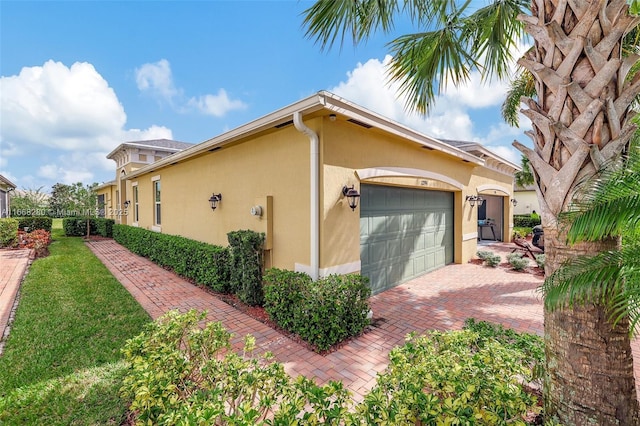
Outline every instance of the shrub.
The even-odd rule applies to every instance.
[[[544,269],[545,263],[545,255],[543,254],[537,254],[539,255],[535,255],[535,259],[536,263],[539,268]]]
[[[360,334],[369,323],[367,316],[369,309],[368,301],[371,291],[367,285],[368,278],[358,275],[333,275],[314,281],[306,274],[270,269],[265,276],[265,309],[272,319],[281,327],[298,335],[321,351],[325,350],[349,337]]]
[[[492,254],[491,256],[485,259],[485,264],[491,267],[495,267],[499,265],[501,261],[501,256],[496,254]]]
[[[250,336],[245,337],[244,357],[231,350],[230,335],[219,323],[208,323],[202,328],[198,325],[207,315],[192,310],[184,314],[172,311],[150,324],[142,334],[128,341],[122,351],[129,365],[122,387],[123,396],[132,401],[130,411],[137,414],[136,424],[228,424],[243,425],[338,424],[351,403],[348,391],[340,383],[331,382],[323,387],[302,376],[294,381],[286,374],[283,365],[272,361],[269,352],[260,358],[252,357],[256,339]],[[303,424],[299,419],[307,419]]]
[[[100,236],[111,238],[113,235],[113,227],[116,222],[112,219],[102,218],[97,218],[91,219],[95,222],[96,232]]]
[[[229,243],[230,257],[230,261],[231,287],[241,300],[248,305],[263,305],[264,297],[262,286],[263,264],[263,246],[265,239],[265,234],[249,230],[240,230],[227,233]]]
[[[294,313],[295,307],[301,303],[303,295],[303,291],[312,281],[310,276],[304,273],[272,268],[267,270],[263,279],[264,299],[264,307],[270,318],[285,330],[292,330],[295,326]]]
[[[541,218],[533,218],[529,215],[514,215],[513,218],[514,227],[520,227],[533,228],[533,227],[541,224]]]
[[[379,375],[377,384],[366,396],[357,409],[361,424],[401,424],[469,424],[490,425],[525,424],[524,416],[531,412],[539,412],[536,397],[526,392],[520,382],[532,380],[532,358],[525,352],[471,330],[459,330],[447,332],[433,331],[421,337],[410,335],[405,345],[390,352],[390,363],[385,372]]]
[[[19,223],[17,219],[11,218],[0,218],[0,247],[7,247],[13,245],[17,237]]]
[[[18,247],[30,249],[34,249],[36,257],[42,257],[48,255],[48,246],[51,242],[51,233],[43,229],[38,229],[31,232],[18,231]]]
[[[46,217],[31,216],[29,217],[20,217],[16,218],[19,223],[19,229],[23,229],[28,228],[29,231],[32,231],[40,229],[51,232],[52,226],[52,218]]]
[[[494,253],[491,251],[483,251],[481,250],[476,252],[476,254],[479,259],[484,260],[494,256]]]
[[[205,243],[178,236],[169,235],[127,225],[115,224],[113,228],[113,236],[115,241],[137,254],[147,258],[160,266],[167,267],[180,275],[207,286],[218,292],[226,293],[230,292],[229,281],[229,251],[225,248]]]
[[[525,268],[529,266],[529,259],[523,257],[523,253],[515,252],[507,255],[507,260],[513,269],[517,271],[521,271],[525,269]]]
[[[96,235],[97,232],[95,219],[90,218],[68,217],[63,219],[63,229],[66,236],[87,236],[87,221],[89,221],[89,235]]]

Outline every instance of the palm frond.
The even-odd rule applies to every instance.
[[[554,310],[566,305],[578,305],[588,303],[599,303],[606,306],[610,320],[615,323],[624,318],[628,318],[631,325],[630,330],[637,332],[640,325],[640,258],[637,254],[640,249],[640,239],[625,243],[620,251],[604,252],[592,257],[579,257],[566,264],[545,280],[542,289],[545,296],[545,306],[549,309]]]
[[[532,98],[536,96],[534,76],[528,71],[523,69],[511,82],[510,87],[505,100],[502,105],[501,111],[503,119],[510,125],[515,127],[519,126],[519,114],[521,103],[521,98],[524,96]]]
[[[620,164],[613,164],[603,170],[594,178],[582,184],[576,194],[570,210],[560,216],[562,222],[569,225],[568,237],[570,244],[582,241],[594,241],[611,236],[620,236],[625,230],[637,228],[640,224],[640,150],[634,142],[628,156]]]
[[[366,0],[352,1],[330,0],[320,0],[304,11],[303,25],[306,29],[306,36],[315,40],[323,50],[332,48],[338,38],[342,47],[346,36],[350,35],[354,45],[366,39],[378,29],[387,32],[393,28],[395,16],[399,14],[400,9],[396,0]]]

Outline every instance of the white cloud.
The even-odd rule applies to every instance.
[[[202,113],[207,115],[211,115],[217,117],[221,117],[225,115],[230,111],[235,110],[242,110],[247,108],[246,104],[239,100],[230,99],[227,93],[224,89],[220,89],[216,95],[204,95],[197,98],[191,98],[188,103],[190,106],[194,107]]]
[[[150,93],[163,99],[171,103],[172,99],[180,93],[174,86],[172,73],[169,61],[162,59],[155,63],[147,63],[136,69],[135,72],[137,86],[140,91]]]
[[[246,104],[240,100],[236,99],[231,99],[225,89],[220,88],[217,94],[207,94],[193,97],[186,99],[181,88],[176,88],[170,63],[167,59],[162,59],[155,63],[147,63],[136,69],[135,72],[137,87],[141,92],[149,94],[167,102],[173,106],[175,110],[184,113],[194,110],[203,114],[218,117],[223,117],[229,112],[235,110],[242,110],[247,108]]]
[[[173,135],[171,129],[163,126],[152,125],[151,127],[145,130],[137,129],[130,129],[125,131],[122,140],[125,141],[140,141],[144,140],[165,139],[173,139]]]
[[[126,121],[126,115],[113,90],[90,63],[75,63],[69,68],[62,63],[49,60],[41,67],[24,67],[18,76],[0,77],[0,114],[3,118],[0,124],[0,140],[4,143],[19,145],[32,144],[67,150],[91,150],[97,147],[105,148],[113,145]]]

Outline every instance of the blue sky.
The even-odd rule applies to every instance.
[[[477,141],[519,165],[519,154],[510,145],[515,138],[530,146],[521,129],[511,128],[502,122],[499,112],[508,85],[500,81],[482,85],[477,77],[464,88],[448,88],[427,118],[409,114],[403,109],[405,102],[385,77],[385,64],[389,59],[385,45],[394,35],[378,35],[355,48],[349,43],[325,52],[304,36],[301,13],[312,4],[307,1],[95,1],[0,1],[0,173],[23,189],[49,189],[55,183],[104,182],[115,178],[115,163],[104,156],[124,141],[163,138],[198,143],[322,90],[328,90],[358,104],[434,137]],[[395,36],[407,32],[410,28],[397,28]]]

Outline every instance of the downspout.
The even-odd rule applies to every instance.
[[[317,280],[319,276],[319,181],[319,136],[302,122],[302,113],[298,111],[293,114],[293,120],[295,128],[309,137],[310,145],[310,269],[311,267],[310,275],[313,280]]]

